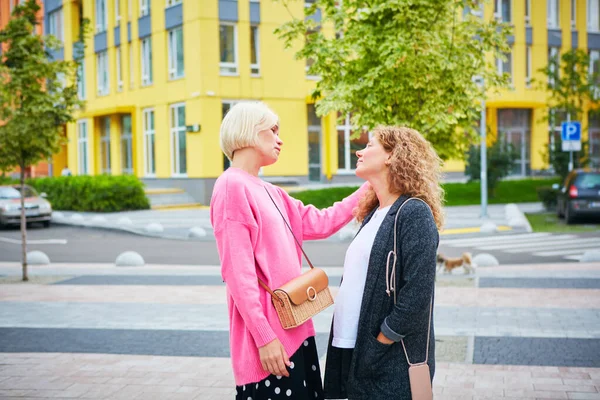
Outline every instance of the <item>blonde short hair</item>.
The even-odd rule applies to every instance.
[[[223,152],[229,160],[233,160],[233,153],[237,150],[248,147],[252,147],[256,144],[257,134],[261,131],[269,129],[278,124],[279,118],[267,105],[261,102],[240,102],[233,106],[226,115],[222,122],[220,130],[220,145]]]

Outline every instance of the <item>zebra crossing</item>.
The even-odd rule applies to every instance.
[[[570,260],[579,260],[587,250],[600,250],[600,236],[591,237],[581,236],[574,234],[530,233],[523,234],[513,234],[488,237],[479,237],[456,239],[446,239],[441,241],[440,246],[452,248],[469,248],[475,250],[486,252],[495,252],[497,251],[510,254],[523,254],[528,253],[534,256],[541,257],[559,257]]]

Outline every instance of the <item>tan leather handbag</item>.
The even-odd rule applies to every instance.
[[[290,329],[298,326],[333,304],[333,299],[328,286],[328,275],[321,269],[315,268],[309,259],[285,218],[266,187],[264,188],[279,212],[307,261],[311,269],[296,278],[289,281],[277,289],[272,290],[258,277],[259,284],[271,294],[273,304],[275,308],[283,328]]]
[[[412,400],[432,400],[433,396],[430,370],[428,364],[428,357],[433,299],[433,295],[430,302],[426,354],[425,361],[418,363],[411,363],[409,359],[403,339],[400,340],[409,366],[409,378]],[[396,283],[395,277],[397,256],[397,225],[398,217],[403,206],[410,200],[419,200],[426,204],[422,199],[416,198],[409,198],[399,208],[395,219],[394,230],[394,250],[388,254],[386,266],[386,275],[387,295],[394,293],[394,304],[397,302]],[[390,277],[389,270],[389,262],[391,257],[393,257],[393,264]]]

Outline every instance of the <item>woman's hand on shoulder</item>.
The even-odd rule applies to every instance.
[[[278,339],[274,339],[273,341],[259,348],[259,355],[263,369],[274,375],[289,377],[289,373],[286,367],[291,365],[287,354],[282,344]]]

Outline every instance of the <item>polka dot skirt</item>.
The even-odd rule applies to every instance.
[[[288,368],[290,376],[286,377],[271,375],[259,382],[236,387],[236,400],[265,400],[288,399],[308,399],[319,400],[324,399],[320,369],[315,338],[310,336],[290,358],[291,365]]]

